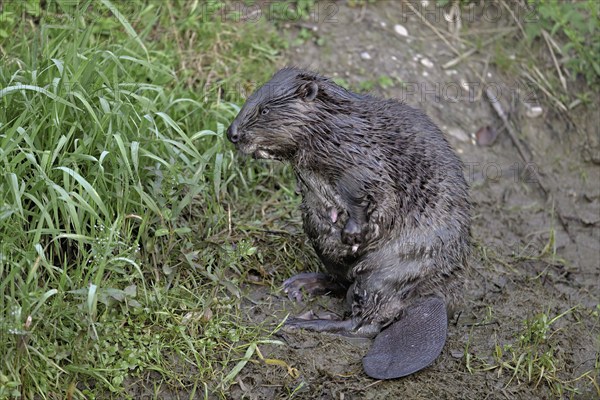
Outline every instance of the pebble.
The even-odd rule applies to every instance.
[[[364,60],[371,60],[372,58],[370,54],[368,52],[364,51],[365,52],[361,52],[360,57]]]
[[[480,146],[489,146],[493,144],[496,139],[498,135],[498,131],[492,126],[487,125],[480,128],[475,134],[476,144]]]
[[[530,118],[536,118],[543,114],[543,108],[540,106],[534,106],[532,107],[528,107],[527,111],[526,112],[526,116]]]
[[[464,350],[457,349],[454,349],[450,350],[450,353],[453,358],[461,359],[464,355]]]
[[[460,80],[460,84],[462,88],[468,91],[469,91],[470,86],[469,85],[467,81],[463,78],[461,78]]]
[[[408,37],[408,33],[407,29],[403,26],[399,24],[395,24],[397,25],[394,25],[394,30],[397,34],[401,36]]]
[[[427,58],[422,58],[420,61],[421,64],[428,68],[432,68],[434,65],[432,61]]]

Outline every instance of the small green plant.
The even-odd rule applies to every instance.
[[[591,370],[574,379],[568,380],[561,378],[565,366],[565,362],[560,354],[560,348],[559,339],[554,338],[558,331],[552,327],[558,320],[573,312],[578,307],[573,307],[551,318],[548,313],[540,313],[524,321],[522,329],[514,342],[502,344],[497,342],[493,351],[493,364],[471,353],[468,345],[465,351],[466,356],[467,368],[470,372],[496,370],[500,375],[506,372],[510,377],[507,386],[514,382],[532,384],[537,387],[541,384],[546,384],[557,396],[562,396],[569,392],[577,394],[576,382],[594,374]]]
[[[376,82],[368,79],[360,82],[359,81],[358,87],[358,91],[364,92],[368,92],[374,89],[376,85]]]
[[[298,35],[292,43],[293,46],[299,46],[303,44],[308,41],[312,40],[314,38],[314,34],[312,30],[306,28],[302,28],[298,31]]]
[[[378,0],[349,0],[347,4],[351,7],[360,7],[365,6],[368,4],[373,4]]]
[[[350,84],[346,79],[339,77],[335,77],[337,78],[333,78],[333,81],[340,86],[346,89],[348,89],[350,88]]]
[[[570,309],[550,319],[546,313],[541,313],[529,319],[525,320],[523,329],[516,344],[509,344],[502,346],[497,344],[494,356],[500,372],[505,369],[512,373],[511,379],[533,383],[537,386],[543,381],[549,385],[558,394],[562,394],[564,388],[557,375],[560,367],[560,361],[556,357],[556,349],[550,338],[553,333],[550,329],[552,324],[574,309]]]
[[[307,20],[314,16],[315,8],[316,4],[315,0],[282,0],[284,1],[270,2],[266,3],[268,15],[271,18],[276,22],[290,22]]]
[[[458,3],[458,5],[462,7],[474,2],[474,0],[436,0],[436,5],[439,7],[446,7],[456,3]]]
[[[378,78],[378,86],[384,89],[386,89],[394,86],[395,83],[393,78],[387,75],[383,75]]]
[[[564,65],[571,72],[573,76],[582,75],[589,85],[596,87],[600,86],[600,36],[597,32],[600,28],[600,3],[595,0],[576,1],[534,0],[529,3],[539,16],[539,21],[524,24],[527,40],[541,39],[544,29],[561,44],[561,53],[568,58]]]
[[[395,82],[394,78],[387,75],[382,75],[374,79],[369,79],[359,82],[357,86],[357,90],[363,92],[368,92],[372,90],[377,87],[383,89],[387,89],[394,86]]]

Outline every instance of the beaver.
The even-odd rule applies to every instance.
[[[379,379],[392,379],[408,375],[428,366],[439,356],[446,340],[448,316],[460,300],[470,253],[470,200],[462,163],[438,127],[420,110],[394,99],[383,99],[367,94],[352,93],[317,73],[293,67],[286,67],[274,74],[272,78],[249,97],[227,130],[227,137],[241,152],[255,157],[289,162],[293,168],[302,199],[301,208],[304,231],[328,273],[302,273],[284,281],[283,288],[290,298],[300,300],[303,294],[345,293],[351,309],[349,318],[340,320],[291,318],[285,323],[289,329],[306,329],[345,335],[376,338],[362,362],[367,375]]]

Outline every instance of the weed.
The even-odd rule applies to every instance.
[[[564,65],[572,76],[582,75],[589,85],[597,88],[600,84],[600,36],[597,32],[599,26],[600,6],[597,0],[573,1],[540,0],[542,1],[530,1],[530,6],[533,6],[539,16],[539,23],[530,23],[524,25],[527,40],[531,41],[543,38],[543,30],[547,31],[552,37],[556,37],[561,44],[559,50],[565,57]]]
[[[313,16],[314,14],[316,4],[317,4],[315,0],[284,0],[275,2],[267,3],[269,8],[268,14],[272,20],[276,23],[307,20]]]
[[[470,372],[496,370],[499,377],[506,372],[510,376],[506,384],[507,387],[513,382],[517,384],[523,383],[532,384],[536,387],[544,383],[558,396],[579,393],[575,383],[592,375],[594,371],[589,371],[574,379],[568,380],[563,378],[567,362],[562,358],[559,334],[560,329],[554,329],[553,325],[560,319],[573,312],[578,307],[574,307],[552,317],[549,312],[540,313],[524,321],[522,329],[517,333],[516,338],[512,343],[501,344],[496,338],[496,344],[492,355],[493,361],[485,360],[472,353],[467,345],[465,352],[466,356],[467,368]]]
[[[390,88],[390,87],[394,86],[394,80],[392,77],[385,75],[381,75],[378,79],[378,86],[384,89]]]
[[[333,80],[337,85],[338,85],[348,90],[349,90],[350,86],[350,84],[346,79],[339,77],[333,78]]]
[[[350,7],[363,7],[367,5],[368,4],[373,4],[378,0],[349,0],[348,3]]]

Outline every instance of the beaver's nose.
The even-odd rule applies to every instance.
[[[240,139],[240,135],[237,128],[237,125],[234,121],[229,127],[227,130],[227,136],[229,140],[233,143],[237,143]]]

